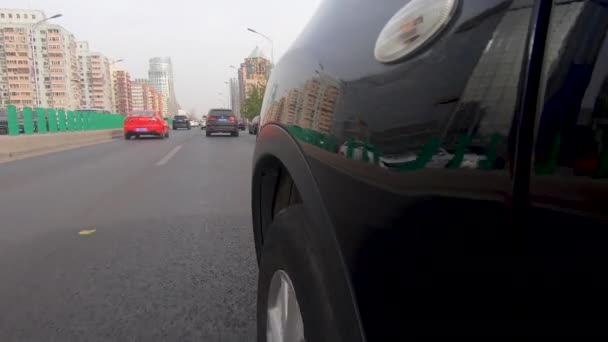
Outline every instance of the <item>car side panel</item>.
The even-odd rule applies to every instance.
[[[537,118],[537,130],[530,186],[529,246],[532,252],[528,261],[531,272],[530,307],[532,312],[543,312],[548,319],[605,321],[608,298],[605,290],[608,286],[604,272],[608,258],[608,200],[608,92],[608,1],[573,1],[554,0],[549,30],[543,75],[543,92],[540,103],[541,110]]]
[[[464,321],[504,319],[511,314],[512,298],[508,292],[501,296],[493,295],[511,285],[510,272],[512,214],[509,204],[513,195],[512,171],[519,111],[525,79],[529,34],[535,5],[535,1],[472,0],[459,1],[452,20],[426,47],[399,63],[384,65],[373,58],[376,39],[384,26],[408,1],[402,0],[358,1],[325,1],[307,28],[272,71],[262,110],[260,140],[266,135],[266,127],[279,125],[292,136],[305,156],[322,204],[332,223],[324,229],[333,229],[352,282],[366,333],[371,340],[382,340],[400,333],[404,336],[422,328],[420,321],[460,319]],[[256,149],[260,156],[270,152]],[[463,323],[462,329],[473,328]]]

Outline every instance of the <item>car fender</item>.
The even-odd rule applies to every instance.
[[[262,208],[263,203],[269,203],[261,198],[269,191],[263,189],[262,178],[266,166],[276,160],[280,160],[283,166],[289,173],[298,189],[308,216],[313,224],[306,233],[312,242],[314,248],[318,253],[319,259],[325,263],[324,269],[329,271],[332,291],[340,305],[341,312],[340,323],[342,331],[352,331],[355,336],[364,336],[361,330],[352,327],[362,327],[359,315],[350,276],[335,234],[334,228],[329,215],[323,205],[322,197],[305,156],[299,145],[283,126],[271,123],[261,126],[259,129],[253,161],[252,194],[252,203],[253,225],[257,257],[259,261],[264,238],[264,229],[270,224],[269,219],[264,213],[268,208]]]

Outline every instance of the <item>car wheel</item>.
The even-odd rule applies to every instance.
[[[192,127],[187,127],[188,130],[192,129],[190,128]]]
[[[208,131],[204,132],[206,133],[206,137],[210,137],[211,135],[212,134]]]
[[[131,139],[131,135],[129,134],[124,134],[125,141],[126,140],[130,140]]]
[[[264,242],[261,253],[257,299],[257,321],[258,341],[341,341],[334,321],[327,288],[325,284],[332,284],[326,279],[322,279],[324,272],[317,253],[310,242],[307,232],[311,226],[302,204],[283,209],[265,231]]]
[[[164,138],[165,140],[165,135],[164,134],[160,134],[159,137],[159,139],[163,140]]]
[[[165,134],[165,137],[168,138],[169,138],[169,132],[168,130]]]

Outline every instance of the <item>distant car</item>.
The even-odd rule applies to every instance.
[[[249,132],[249,134],[252,134],[257,135],[259,130],[260,116],[258,115],[259,116],[255,116],[249,124],[248,128]]]
[[[197,127],[201,124],[196,120],[190,120],[190,126],[193,127]]]
[[[176,115],[173,120],[173,130],[176,130],[180,128],[191,129],[190,121],[187,116],[183,115]]]
[[[200,120],[200,124],[201,130],[206,128],[207,117],[206,116],[202,116],[204,117]]]
[[[241,117],[238,121],[238,126],[239,130],[245,130],[246,126],[246,120],[242,118]]]
[[[158,113],[151,111],[135,111],[130,113],[124,122],[124,136],[126,140],[130,140],[133,137],[138,138],[142,136],[156,136],[162,139],[169,137],[169,127],[167,123]]]
[[[238,121],[232,110],[228,109],[211,109],[208,115],[207,119],[206,136],[208,137],[215,133],[229,133],[233,136],[239,136]]]

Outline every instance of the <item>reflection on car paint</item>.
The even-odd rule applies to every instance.
[[[537,174],[546,175],[558,172],[563,175],[566,169],[579,176],[590,176],[596,178],[604,178],[608,176],[608,78],[608,39],[606,35],[608,24],[608,10],[605,5],[590,1],[576,2],[556,2],[550,29],[545,76],[547,80],[543,109],[540,119],[535,155],[535,169]]]
[[[276,79],[271,79],[272,102],[264,102],[262,123],[275,122],[283,124],[296,139],[326,151],[339,154],[348,160],[358,161],[395,171],[407,171],[428,168],[461,168],[487,170],[507,170],[509,166],[508,140],[512,130],[512,120],[518,104],[519,79],[526,46],[525,39],[533,1],[497,1],[489,4],[478,17],[459,18],[453,33],[437,43],[432,55],[405,63],[406,67],[389,68],[382,72],[351,80],[345,80],[328,71],[321,61],[317,61],[313,76],[294,88],[283,90],[282,97],[274,99],[282,90]],[[466,39],[475,40],[467,43],[469,51],[461,53],[459,44]],[[420,97],[404,96],[406,92],[420,93]],[[374,117],[381,117],[384,122],[379,122]],[[428,68],[439,70],[433,73]],[[437,78],[446,78],[443,83]],[[437,84],[444,85],[437,90]]]
[[[608,176],[608,9],[603,1],[586,1],[568,2],[555,0],[549,30],[543,73],[545,82],[541,101],[542,109],[537,116],[537,131],[534,155],[534,175],[531,181],[531,201],[535,206],[555,208],[552,215],[564,208],[604,217],[608,214],[605,198],[608,184],[604,181]]]

